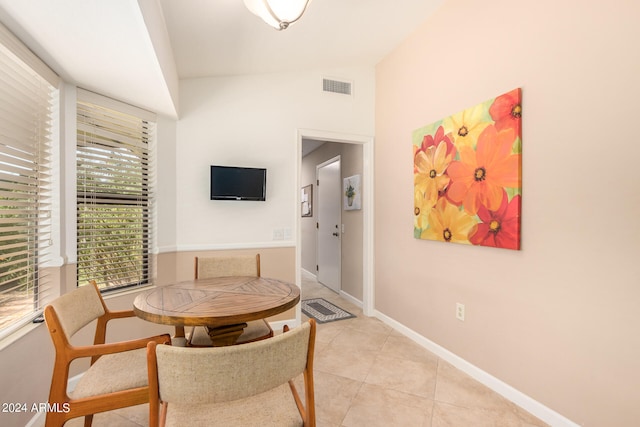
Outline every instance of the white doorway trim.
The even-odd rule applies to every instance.
[[[295,193],[296,197],[295,211],[296,225],[295,235],[296,243],[296,279],[298,286],[301,286],[301,249],[302,245],[301,238],[301,221],[299,209],[301,201],[301,180],[302,146],[303,139],[310,139],[331,142],[358,144],[363,146],[363,171],[362,184],[363,192],[362,196],[363,222],[363,313],[367,316],[374,316],[374,288],[374,221],[373,214],[374,190],[373,173],[374,163],[373,136],[368,136],[307,129],[297,129],[297,137],[296,156],[297,162],[297,172]],[[301,322],[301,313],[298,307],[297,312],[297,321]]]

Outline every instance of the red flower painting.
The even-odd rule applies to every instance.
[[[413,134],[414,174],[414,237],[428,240],[451,241],[468,244],[518,250],[520,245],[521,175],[521,123],[522,113],[521,90],[518,88],[417,130]],[[446,240],[446,231],[452,227],[443,227],[444,218],[456,218],[456,239]]]

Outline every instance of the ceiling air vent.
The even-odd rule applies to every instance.
[[[352,83],[347,81],[340,81],[332,79],[323,78],[323,91],[328,92],[341,94],[348,95],[352,95]]]

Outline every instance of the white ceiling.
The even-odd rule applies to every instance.
[[[178,79],[202,77],[375,65],[434,11],[445,0],[313,0],[302,19],[285,31],[279,32],[268,26],[245,8],[241,0],[0,0],[0,20],[67,82],[173,117],[177,117],[177,93]]]

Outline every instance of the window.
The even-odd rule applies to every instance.
[[[79,89],[77,107],[77,271],[78,285],[83,285],[94,279],[101,289],[112,289],[149,283],[151,268],[150,251],[152,234],[151,219],[153,197],[152,186],[152,162],[151,155],[155,132],[155,115],[141,110]]]
[[[51,274],[47,274],[47,263],[51,261],[52,201],[52,130],[56,108],[58,77],[16,39],[4,26],[0,25],[0,329],[3,336],[32,319],[53,298]]]

